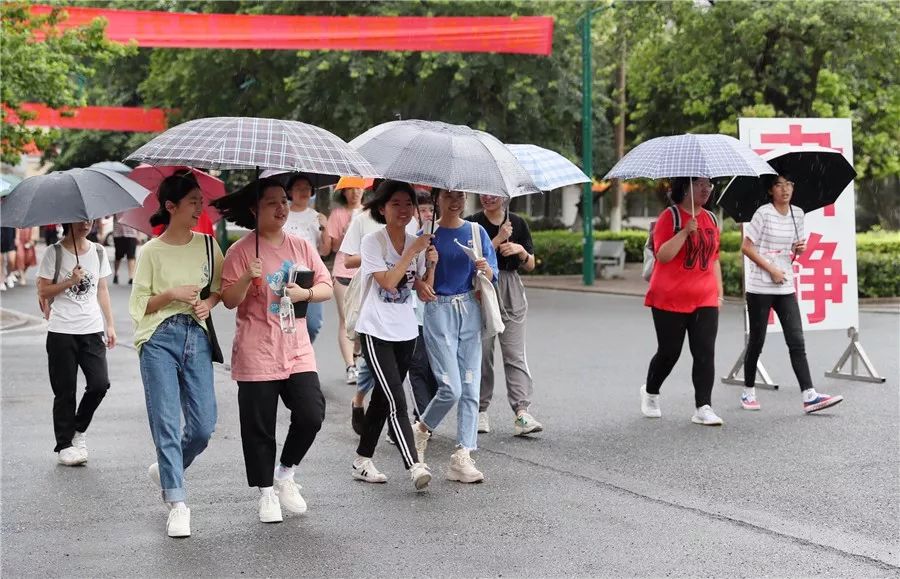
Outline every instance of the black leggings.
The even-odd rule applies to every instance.
[[[658,349],[650,363],[646,383],[647,394],[659,394],[661,385],[671,372],[679,358],[686,332],[688,336],[690,350],[693,358],[692,378],[695,392],[695,404],[697,408],[711,404],[711,394],[715,377],[715,343],[717,334],[719,309],[715,307],[701,307],[690,313],[680,313],[651,308],[658,342]]]
[[[408,417],[406,399],[403,383],[412,360],[416,340],[397,342],[386,341],[369,335],[361,334],[362,352],[376,382],[365,417],[357,453],[361,456],[372,458],[385,423],[388,419],[405,466],[408,470],[414,463],[419,462],[411,425]]]
[[[290,375],[287,379],[271,381],[239,381],[238,400],[242,444],[248,483],[252,487],[271,487],[273,483],[276,449],[276,420],[279,395],[291,412],[290,426],[283,446],[280,463],[286,467],[298,465],[313,443],[325,417],[325,399],[320,388],[317,372],[303,372]]]
[[[757,294],[747,292],[746,297],[749,322],[749,334],[745,358],[744,375],[745,387],[749,388],[754,386],[757,372],[757,363],[765,342],[770,309],[774,309],[782,326],[785,340],[787,344],[794,373],[798,380],[801,391],[809,389],[813,387],[805,349],[801,315],[795,294],[779,295]]]

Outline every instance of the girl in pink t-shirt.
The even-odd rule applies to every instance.
[[[323,302],[333,297],[330,277],[315,247],[307,241],[284,233],[282,229],[287,220],[289,208],[286,192],[280,184],[270,179],[261,179],[259,185],[261,191],[257,219],[254,187],[248,187],[242,192],[219,200],[216,204],[227,220],[255,230],[231,246],[226,255],[222,275],[222,302],[230,309],[237,308],[237,325],[232,354],[232,378],[237,381],[242,444],[249,486],[260,488],[259,517],[262,522],[282,522],[282,506],[291,512],[304,513],[307,507],[294,480],[294,467],[300,463],[315,439],[325,415],[325,400],[320,388],[315,358],[305,323],[295,324],[295,333],[282,332],[277,309],[281,298],[285,294],[294,302]],[[277,409],[279,396],[291,411],[291,422],[277,469],[275,465],[276,446],[275,435]],[[312,288],[302,288],[288,279],[290,271],[304,268],[313,272]],[[256,252],[257,235],[259,247],[258,258]]]
[[[344,330],[345,322],[345,314],[343,308],[343,302],[350,280],[358,268],[348,268],[345,264],[346,255],[339,250],[350,223],[355,215],[361,212],[364,189],[357,187],[344,187],[335,191],[335,200],[339,205],[332,209],[323,234],[322,251],[325,256],[333,251],[337,252],[333,267],[335,303],[338,315],[338,343],[346,370],[346,380],[348,384],[355,384],[358,375],[353,354],[359,350],[354,343],[349,340]]]

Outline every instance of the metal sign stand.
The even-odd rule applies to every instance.
[[[856,328],[851,327],[847,329],[847,334],[851,341],[832,370],[825,373],[825,377],[862,381],[876,383],[883,383],[887,380],[878,374],[859,342],[859,333]],[[849,373],[841,371],[849,359],[851,368]],[[861,361],[867,374],[862,374],[858,372]]]

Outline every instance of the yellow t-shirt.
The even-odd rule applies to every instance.
[[[168,244],[157,238],[150,241],[142,248],[137,264],[129,304],[129,312],[135,324],[134,337],[135,345],[139,351],[142,344],[151,338],[157,327],[167,318],[179,314],[188,314],[193,316],[193,310],[191,305],[178,301],[173,301],[152,314],[145,314],[147,305],[151,297],[160,294],[169,289],[184,285],[198,285],[202,291],[209,279],[209,269],[206,251],[205,235],[195,232],[191,241],[184,245],[174,245]],[[214,274],[210,292],[220,293],[222,268],[224,258],[218,243],[213,243],[214,263]],[[197,321],[206,330],[205,322]]]

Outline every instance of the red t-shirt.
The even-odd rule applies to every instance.
[[[701,307],[718,307],[718,291],[715,273],[715,264],[719,256],[719,230],[712,216],[705,210],[697,215],[698,231],[688,237],[678,254],[668,264],[656,260],[644,305],[667,311],[683,313],[690,313]],[[658,252],[661,246],[675,235],[672,212],[667,208],[660,215],[653,230],[654,251]],[[682,228],[691,218],[691,214],[680,208]]]

